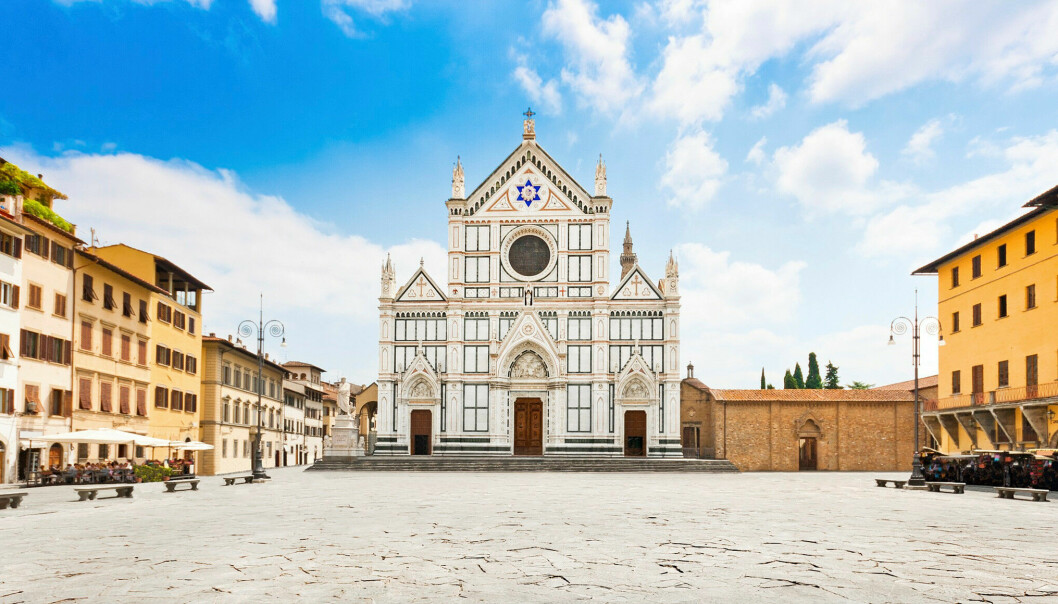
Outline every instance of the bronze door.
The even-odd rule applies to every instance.
[[[412,410],[410,420],[411,428],[411,455],[431,455],[431,435],[432,427],[431,412],[428,410]]]
[[[625,443],[624,452],[625,456],[646,456],[646,411],[625,411]]]
[[[803,437],[799,439],[799,470],[817,470],[817,451],[816,447],[817,441],[815,437]]]
[[[984,405],[983,372],[983,365],[972,366],[972,390],[973,404],[978,405]]]
[[[517,399],[515,403],[514,448],[514,455],[521,455],[538,456],[543,454],[542,440],[543,422],[542,401],[538,399]]]

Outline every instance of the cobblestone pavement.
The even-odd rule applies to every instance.
[[[220,477],[204,477],[199,492],[165,493],[161,484],[138,485],[135,498],[77,502],[71,487],[33,488],[19,510],[0,510],[0,601],[260,601],[323,600],[401,602],[469,600],[487,602],[582,601],[632,602],[831,601],[878,602],[1058,602],[1058,504],[1000,500],[985,491],[954,495],[875,488],[872,474],[847,473],[703,475],[693,474],[606,474],[314,473],[288,468],[274,471],[272,483],[223,487]]]

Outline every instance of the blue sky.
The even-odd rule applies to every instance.
[[[583,182],[590,182],[598,153],[606,158],[615,229],[630,219],[640,263],[659,278],[670,248],[679,256],[684,307],[684,358],[709,385],[755,387],[762,365],[773,383],[812,350],[839,366],[844,381],[891,382],[910,377],[910,347],[884,347],[890,318],[911,312],[917,286],[924,313],[936,309],[935,279],[909,277],[910,270],[1017,215],[1025,200],[1058,182],[1058,82],[1058,7],[1053,3],[946,2],[877,4],[672,0],[594,3],[584,0],[515,3],[394,0],[9,0],[0,5],[0,22],[17,23],[0,41],[10,84],[0,101],[0,153],[71,195],[57,206],[87,240],[92,227],[103,244],[122,241],[165,254],[215,287],[206,301],[206,329],[224,335],[253,310],[258,290],[264,292],[269,312],[288,323],[289,357],[309,360],[355,381],[370,382],[376,369],[378,265],[389,251],[403,281],[423,255],[437,275],[452,164],[460,154],[471,188],[520,142],[521,112],[533,105],[540,144]],[[935,370],[935,350],[927,345],[924,373]]]

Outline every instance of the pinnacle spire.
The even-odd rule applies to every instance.
[[[633,244],[630,232],[630,222],[626,220],[626,231],[623,246],[623,252],[620,257],[620,262],[622,269],[621,278],[623,279],[631,270],[637,262],[637,257],[633,250]]]

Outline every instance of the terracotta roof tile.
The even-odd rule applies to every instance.
[[[905,390],[910,391],[914,389],[914,379],[895,383],[876,387],[872,390]],[[919,386],[920,390],[925,388],[938,387],[939,380],[937,375],[933,375],[919,378]]]
[[[900,390],[853,390],[849,389],[835,390],[818,389],[762,390],[758,389],[748,390],[725,390],[711,389],[710,391],[717,400],[731,402],[868,402],[891,402],[912,401],[913,397],[909,392]]]
[[[699,390],[705,391],[710,390],[708,386],[696,378],[685,378],[682,382],[687,384]]]

